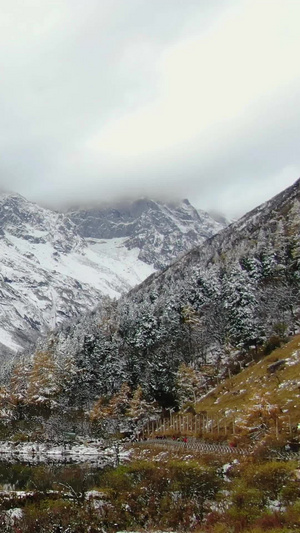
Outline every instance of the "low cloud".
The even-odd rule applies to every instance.
[[[289,0],[238,0],[198,2],[191,0],[152,0],[109,0],[84,2],[80,0],[45,1],[39,5],[33,0],[10,2],[0,0],[2,82],[0,87],[1,141],[0,187],[17,191],[35,201],[57,207],[71,203],[105,201],[142,196],[187,197],[199,208],[222,210],[227,216],[237,216],[285,188],[298,178],[300,158],[297,144],[300,121],[300,65],[298,60],[300,3]]]

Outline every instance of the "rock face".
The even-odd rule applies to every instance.
[[[237,264],[243,270],[249,269],[243,263],[245,259],[261,257],[262,261],[265,256],[269,255],[273,257],[279,274],[283,269],[285,263],[291,263],[290,268],[297,272],[300,267],[300,248],[299,244],[300,226],[300,178],[293,185],[263,204],[254,209],[235,222],[231,224],[223,231],[206,240],[204,244],[193,248],[161,274],[155,274],[150,280],[146,280],[139,286],[133,289],[132,293],[138,294],[151,284],[151,288],[162,295],[165,281],[171,278],[176,287],[177,281],[184,279],[187,284],[191,276],[192,269],[204,271],[209,277],[209,271],[228,269]]]
[[[130,209],[121,211],[117,209],[79,211],[69,216],[40,207],[17,194],[0,194],[0,354],[3,359],[31,345],[39,335],[68,319],[95,307],[104,295],[117,298],[145,279],[167,261],[174,260],[177,254],[190,248],[195,239],[201,240],[206,231],[214,232],[221,226],[216,224],[200,232],[200,218],[192,206],[186,201],[172,209],[156,202],[144,201],[135,202]]]
[[[223,229],[227,225],[225,220],[218,221],[204,211],[198,211],[186,200],[176,203],[165,203],[148,199],[141,199],[134,202],[114,207],[99,208],[71,211],[69,216],[76,226],[80,235],[85,238],[110,239],[118,237],[126,238],[125,245],[128,250],[135,248],[140,249],[138,258],[148,264],[154,265],[155,269],[161,269],[167,266],[177,257]]]

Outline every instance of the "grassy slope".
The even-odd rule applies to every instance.
[[[210,416],[226,416],[226,418],[238,418],[244,415],[246,410],[258,403],[260,398],[263,398],[271,404],[277,404],[282,411],[290,416],[291,423],[296,426],[300,421],[300,335],[298,335],[285,345],[277,349],[258,363],[254,363],[237,375],[224,381],[199,402],[196,407],[197,411],[207,411]],[[268,372],[267,367],[271,364],[281,359],[285,359],[286,363],[284,367],[279,369],[273,373]]]

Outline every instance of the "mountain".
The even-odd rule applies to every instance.
[[[197,231],[200,227],[200,217],[187,201],[172,208],[150,201],[136,202],[132,211],[135,217],[129,224],[129,216],[111,208],[98,217],[89,215],[83,216],[83,212],[73,213],[71,219],[68,215],[49,210],[28,201],[20,195],[3,193],[0,198],[0,346],[2,359],[30,346],[40,335],[66,320],[79,315],[96,306],[105,294],[116,299],[150,275],[161,263],[158,259],[160,255],[171,260],[175,259],[177,252],[188,249],[197,238]],[[165,236],[164,254],[156,242],[151,244],[152,236],[158,236],[162,230]],[[219,226],[212,222],[210,226],[203,215],[205,228],[199,237],[199,243],[203,238],[203,232],[217,230]],[[152,206],[149,214],[149,205],[160,205],[156,212]],[[124,228],[131,226],[130,238]],[[117,215],[122,223],[115,222]]]
[[[117,206],[113,206],[74,210],[67,213],[76,226],[81,237],[92,239],[104,239],[125,238],[124,245],[128,250],[139,249],[138,259],[152,266],[156,269],[165,268],[177,257],[221,230],[227,225],[224,219],[217,220],[204,211],[196,210],[186,199],[177,203],[165,203],[148,199],[140,199],[133,202]]]
[[[48,340],[41,343],[40,348],[61,367],[65,360],[72,366],[72,381],[68,380],[68,399],[72,398],[72,405],[89,406],[100,397],[107,398],[117,393],[125,383],[135,392],[140,386],[148,400],[157,402],[164,407],[173,407],[179,404],[178,385],[182,364],[201,373],[205,387],[208,381],[213,383],[229,372],[235,373],[246,364],[251,353],[267,353],[270,347],[298,331],[300,326],[299,292],[300,286],[300,179],[295,184],[181,257],[163,271],[155,273],[116,302],[105,301],[92,313],[64,326],[53,333]]]

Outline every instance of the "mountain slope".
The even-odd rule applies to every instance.
[[[124,242],[127,249],[139,248],[139,259],[159,269],[163,268],[170,264],[174,259],[194,246],[201,243],[225,227],[226,221],[217,221],[207,213],[203,211],[197,211],[187,200],[177,203],[165,203],[148,199],[141,199],[134,202],[112,207],[74,210],[69,212],[69,216],[76,226],[80,235],[85,238],[110,239],[118,237],[127,238]]]
[[[17,194],[5,194],[0,197],[0,255],[1,259],[0,278],[0,341],[2,357],[23,349],[29,345],[41,334],[67,318],[71,318],[98,304],[104,293],[116,298],[153,272],[153,268],[137,259],[138,250],[128,251],[123,245],[123,239],[90,243],[79,236],[75,226],[65,215],[42,208],[29,202]]]
[[[261,432],[263,421],[266,425],[267,420],[261,420],[264,413],[266,418],[270,418],[274,427],[274,413],[281,422],[281,424],[289,433],[289,426],[297,427],[300,415],[299,392],[300,350],[300,335],[296,335],[288,342],[257,362],[252,361],[250,365],[239,373],[225,380],[197,403],[197,410],[209,413],[211,417],[225,416],[228,421],[235,420],[236,426],[240,426],[241,430],[245,427],[247,418],[249,419],[249,427],[257,425]],[[273,409],[273,421],[271,416]]]
[[[133,203],[129,211],[111,210],[73,213],[72,217],[76,224],[66,215],[40,207],[17,194],[1,194],[0,199],[0,343],[2,358],[28,347],[41,334],[67,320],[91,309],[101,302],[103,295],[118,298],[146,278],[167,261],[174,260],[177,254],[190,248],[194,242],[201,242],[203,235],[212,233],[222,226],[204,213],[201,221],[195,209],[186,201],[172,206],[148,200]]]
[[[299,236],[300,232],[300,179],[295,184],[264,204],[255,209],[200,246],[195,248],[176,261],[162,273],[156,274],[131,291],[128,296],[138,308],[139,303],[149,301],[155,296],[155,303],[150,305],[154,312],[158,311],[166,301],[186,315],[183,320],[199,323],[196,329],[202,330],[201,348],[216,359],[224,356],[226,343],[242,346],[251,344],[255,345],[272,333],[276,324],[282,324],[293,332],[299,321],[297,311],[299,306],[300,254]]]
[[[174,407],[178,401],[178,373],[182,363],[205,373],[208,365],[212,383],[223,376],[230,366],[231,373],[245,364],[245,355],[250,348],[256,352],[273,335],[283,337],[298,330],[300,325],[299,301],[300,267],[299,235],[300,231],[300,180],[294,185],[180,258],[162,272],[153,274],[114,304],[107,302],[85,318],[56,331],[41,348],[51,352],[53,357],[59,361],[69,358],[74,368],[74,379],[69,389],[75,403],[89,405],[100,396],[106,397],[116,393],[125,382],[134,390],[141,386],[147,398],[158,401],[163,407]]]

